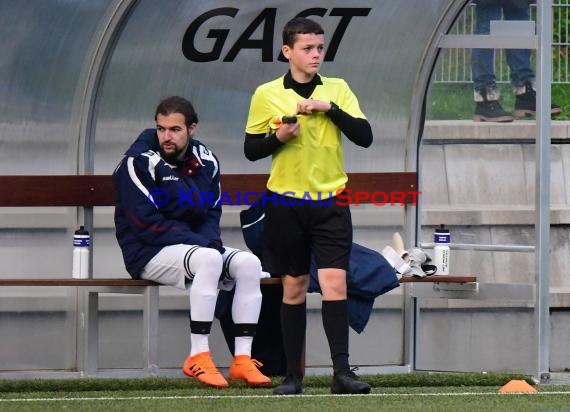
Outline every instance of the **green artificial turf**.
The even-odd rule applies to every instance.
[[[231,387],[226,389],[215,389],[206,387],[191,379],[183,378],[149,378],[131,379],[91,378],[56,380],[0,380],[0,411],[40,411],[44,412],[65,410],[100,411],[231,411],[239,412],[254,411],[355,411],[532,411],[570,411],[570,386],[537,385],[538,394],[498,394],[498,389],[512,379],[532,381],[530,377],[522,374],[490,373],[416,373],[413,374],[373,375],[361,376],[373,386],[371,395],[341,396],[330,394],[331,376],[306,377],[304,381],[304,394],[300,396],[285,397],[272,395],[271,388],[253,389],[232,382]],[[282,378],[274,378],[274,384],[278,384]]]
[[[0,394],[8,392],[57,392],[108,391],[141,391],[201,389],[205,387],[195,380],[184,378],[147,378],[125,379],[99,378],[85,378],[81,379],[48,379],[26,380],[0,380]],[[361,378],[375,387],[381,388],[390,387],[408,387],[444,386],[448,387],[459,386],[501,386],[513,379],[532,381],[528,375],[507,373],[415,373],[411,374],[395,374],[365,375]],[[331,376],[309,376],[304,379],[304,388],[329,388],[331,381]],[[245,384],[231,382],[233,387],[246,388]],[[274,384],[278,384],[282,378],[273,378]]]

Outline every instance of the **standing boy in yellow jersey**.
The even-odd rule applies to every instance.
[[[357,99],[343,79],[321,77],[318,72],[324,58],[324,31],[319,24],[309,19],[297,17],[284,26],[282,53],[289,62],[289,71],[284,76],[259,86],[252,97],[247,124],[244,149],[246,157],[252,161],[272,155],[272,166],[265,196],[265,223],[263,265],[269,273],[281,275],[284,291],[281,312],[282,331],[287,362],[287,373],[283,384],[273,390],[276,395],[302,394],[302,379],[301,360],[306,328],[306,295],[309,285],[309,269],[312,254],[317,265],[319,282],[323,297],[322,308],[323,325],[330,349],[334,372],[331,392],[343,394],[370,393],[370,385],[360,380],[349,367],[347,297],[346,274],[352,242],[352,226],[349,206],[339,206],[333,197],[346,186],[347,176],[343,167],[341,132],[358,146],[369,147],[373,139],[371,128],[360,108]],[[296,115],[296,121],[289,123],[274,122],[284,116]]]

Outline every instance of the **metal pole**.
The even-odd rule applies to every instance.
[[[522,252],[520,253],[529,252],[534,252],[535,248],[534,246],[516,245],[488,244],[476,244],[454,243],[449,244],[450,249],[455,250],[464,250],[481,251],[504,252]],[[422,242],[420,247],[426,249],[432,249],[436,246],[434,242],[426,243]]]
[[[550,200],[550,133],[551,71],[552,59],[551,55],[552,31],[552,0],[542,0],[537,3],[538,40],[537,61],[537,101],[536,120],[537,124],[535,198],[536,211],[535,230],[536,245],[535,250],[535,303],[534,312],[537,354],[537,378],[542,382],[550,381],[549,362],[549,339],[550,335],[549,302],[549,274],[550,222],[549,218]]]
[[[94,174],[94,156],[95,146],[94,125],[95,99],[105,64],[113,49],[115,40],[123,23],[138,0],[113,0],[100,24],[98,31],[94,36],[94,42],[87,53],[88,59],[83,88],[79,97],[80,102],[79,117],[77,121],[79,142],[77,155],[78,161],[77,174]],[[93,365],[97,363],[97,354],[86,353],[91,344],[97,346],[97,330],[93,324],[97,320],[98,296],[85,293],[76,288],[77,317],[76,326],[77,341],[76,360],[77,367],[82,373],[87,375],[95,373]],[[93,246],[95,238],[94,227],[94,207],[83,208],[83,219],[84,225],[91,235],[89,262],[89,279],[93,278]],[[86,300],[83,295],[88,296]]]

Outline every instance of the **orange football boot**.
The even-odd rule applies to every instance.
[[[271,386],[272,382],[267,376],[263,375],[258,368],[262,366],[262,363],[246,355],[239,355],[234,357],[233,361],[230,367],[229,374],[230,379],[237,380],[242,380],[252,387],[266,387]]]
[[[225,388],[229,386],[229,384],[213,363],[210,352],[202,352],[192,356],[188,356],[185,361],[182,370],[185,375],[195,378],[206,385],[218,388]]]

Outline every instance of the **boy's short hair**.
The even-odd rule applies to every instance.
[[[320,24],[310,19],[303,17],[295,17],[286,23],[283,29],[282,35],[283,39],[283,44],[293,48],[296,38],[297,34],[324,34],[324,30]]]
[[[171,96],[162,100],[157,107],[155,113],[155,122],[159,114],[165,116],[170,115],[174,113],[179,113],[185,116],[185,123],[188,128],[194,123],[198,123],[198,117],[196,112],[191,102],[184,98],[179,96]]]

